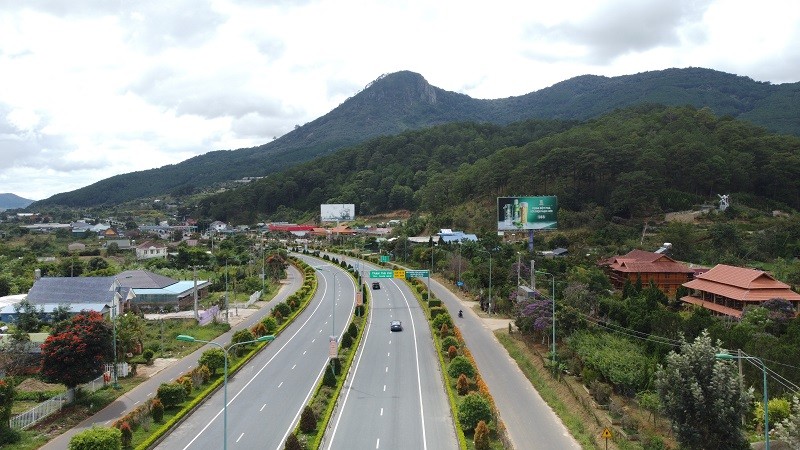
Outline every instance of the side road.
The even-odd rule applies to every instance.
[[[109,426],[113,421],[126,414],[138,405],[154,395],[161,383],[170,382],[197,364],[202,353],[213,346],[207,344],[186,357],[177,360],[130,391],[118,398],[105,408],[52,440],[40,448],[51,450],[62,450],[67,448],[70,439],[76,434],[94,425]],[[301,272],[293,266],[289,266],[288,273],[288,283],[282,285],[276,296],[257,312],[251,315],[245,320],[233,326],[230,331],[218,337],[213,341],[223,344],[230,342],[234,332],[250,327],[266,316],[274,305],[283,301],[302,286],[303,276]]]
[[[507,327],[510,320],[481,317],[473,310],[474,302],[465,300],[434,279],[431,282],[431,289],[436,297],[440,298],[453,318],[478,366],[480,373],[490,390],[514,448],[551,449],[577,449],[581,448],[555,413],[536,391],[515,362],[496,338],[492,331],[500,326]],[[458,310],[463,310],[463,318],[457,318]]]

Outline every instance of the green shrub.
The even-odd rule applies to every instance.
[[[447,373],[452,378],[456,378],[460,375],[463,374],[470,378],[474,377],[475,373],[475,369],[471,363],[466,357],[462,356],[457,356],[449,362]],[[474,424],[472,427],[468,427],[468,429],[474,428]]]
[[[303,446],[295,434],[291,433],[288,437],[284,445],[284,450],[303,450]]]
[[[442,304],[441,300],[436,298],[430,298],[432,299],[428,300],[428,306],[432,308],[433,307],[440,307]]]
[[[482,395],[476,393],[472,393],[465,396],[458,408],[458,420],[464,430],[474,430],[480,421],[491,422],[492,414],[490,404]]]
[[[205,384],[209,381],[211,374],[209,369],[204,365],[200,365],[191,370],[190,377],[195,388],[198,388]]]
[[[441,307],[433,307],[435,308],[430,308],[430,316],[433,321],[434,319],[434,323],[435,323],[435,319],[440,315],[444,314],[448,314],[445,308]]]
[[[352,321],[348,327],[348,334],[353,338],[357,337],[358,333],[358,329],[357,325],[353,322]]]
[[[441,342],[441,349],[442,353],[444,353],[448,352],[450,347],[453,346],[457,348],[459,347],[459,344],[457,339],[453,336],[448,336],[444,338],[443,338]]]
[[[301,414],[300,423],[300,429],[302,432],[307,434],[312,432],[316,429],[317,423],[317,419],[315,414],[310,406],[306,405],[303,410]]]
[[[263,319],[262,319],[261,323],[265,326],[266,332],[267,335],[272,334],[277,330],[277,322],[275,318],[271,316],[268,316]]]
[[[287,317],[291,314],[292,310],[290,306],[286,303],[285,302],[281,302],[276,305],[274,309],[280,312],[281,316],[283,317]]]
[[[184,387],[186,397],[190,396],[193,388],[193,384],[192,380],[190,376],[183,376],[176,381]]]
[[[166,409],[179,405],[185,401],[186,397],[186,391],[184,386],[178,383],[162,383],[157,390],[157,396],[161,401]]]
[[[324,371],[322,384],[330,388],[335,388],[337,382],[337,378],[334,374],[334,372],[329,365]]]
[[[433,320],[432,325],[434,329],[441,329],[442,324],[447,324],[451,329],[453,326],[452,318],[447,311],[442,308],[439,308],[445,312],[438,313],[435,317],[432,315]]]
[[[231,344],[234,344],[251,341],[255,339],[255,337],[251,331],[247,329],[243,329],[235,332],[232,337]],[[248,348],[254,344],[242,344],[235,347],[233,351],[237,356],[241,356],[242,354],[246,353]]]
[[[153,359],[154,355],[154,354],[153,350],[152,350],[148,348],[143,351],[142,356],[144,359],[146,364],[150,365]]]
[[[342,340],[341,344],[342,348],[350,348],[353,344],[353,338],[349,333],[345,333],[342,338]]]
[[[212,376],[216,373],[217,369],[223,369],[225,362],[225,354],[223,350],[219,348],[213,348],[203,352],[201,356],[198,361],[198,365],[206,366],[210,371]]]
[[[592,396],[598,404],[603,405],[607,405],[610,401],[613,390],[611,386],[598,380],[594,380],[590,385],[589,389]]]
[[[83,431],[73,436],[68,445],[68,450],[121,450],[122,444],[122,435],[119,429],[111,427],[102,427],[94,426],[91,428]]]

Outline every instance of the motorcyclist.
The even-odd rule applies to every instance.
[[[458,317],[461,318],[463,317],[463,313],[462,310],[459,310],[458,313]]]

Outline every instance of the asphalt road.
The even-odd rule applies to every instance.
[[[313,258],[301,257],[309,264],[322,268],[318,273],[319,283],[317,293],[311,303],[279,337],[228,381],[227,442],[229,449],[283,449],[285,439],[295,426],[304,407],[308,402],[327,365],[329,354],[329,338],[335,323],[335,336],[340,340],[355,305],[355,285],[351,277],[338,267]],[[223,442],[223,390],[213,395],[157,447],[161,449],[221,449]],[[336,300],[334,313],[334,296]]]
[[[212,348],[209,344],[186,356],[153,376],[119,398],[102,410],[59,436],[51,440],[41,448],[49,450],[62,450],[67,448],[70,439],[76,434],[94,425],[110,426],[113,421],[123,416],[143,402],[153,397],[161,383],[172,382],[182,374],[196,365],[199,358],[205,350]],[[274,305],[284,300],[302,286],[303,276],[301,272],[292,266],[289,266],[288,275],[289,284],[283,285],[278,294],[264,307],[245,321],[234,327],[228,332],[218,337],[213,341],[225,344],[229,343],[234,332],[240,329],[249,328],[268,314]]]
[[[330,422],[322,449],[450,449],[458,447],[452,417],[430,331],[424,312],[405,283],[391,279],[370,280],[367,271],[377,268],[366,265],[361,267],[368,288],[375,281],[379,281],[382,289],[372,290],[371,314],[362,342],[340,396],[336,411]],[[404,331],[391,332],[389,326],[391,320],[401,320]]]
[[[541,397],[495,337],[492,331],[482,323],[481,319],[462,303],[460,299],[438,282],[431,280],[431,288],[436,297],[441,298],[460,329],[463,337],[478,366],[481,376],[489,388],[515,449],[543,449],[581,449],[580,445],[575,441],[561,421]],[[456,314],[460,308],[464,311],[464,318],[458,318]]]

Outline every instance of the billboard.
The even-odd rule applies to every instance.
[[[498,231],[557,229],[557,220],[558,204],[556,196],[541,196],[539,197],[497,197],[497,205]]]
[[[351,221],[355,219],[355,211],[354,204],[321,204],[321,221],[324,222]]]

